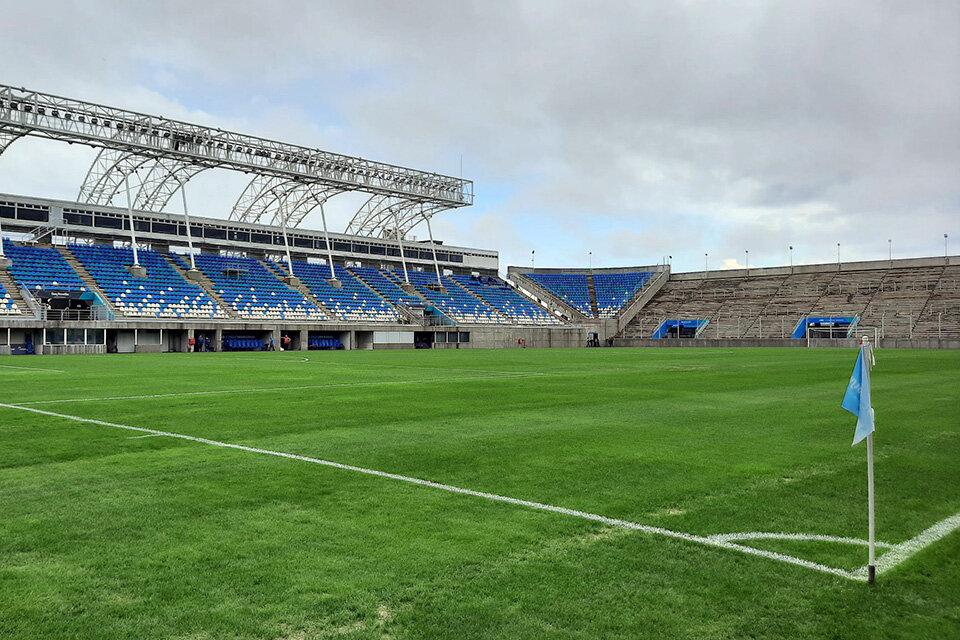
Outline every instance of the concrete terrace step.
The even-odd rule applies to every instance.
[[[64,258],[67,262],[81,278],[89,289],[98,295],[108,309],[118,315],[123,315],[122,313],[118,314],[112,300],[97,284],[95,279],[71,251],[67,247],[59,246],[53,246]]]

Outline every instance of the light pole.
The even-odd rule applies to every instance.
[[[749,276],[749,250],[745,250],[745,274]]]
[[[535,269],[535,250],[531,250],[531,268]]]
[[[840,244],[838,241],[837,246],[837,258],[838,270],[840,267],[841,262],[840,253]]]
[[[705,273],[707,273],[709,271],[708,266],[708,253],[705,253]]]
[[[589,260],[588,264],[590,269],[592,269],[592,252],[591,250],[588,254],[588,260]]]
[[[892,239],[888,239],[888,259],[892,264]]]
[[[789,245],[789,257],[791,274],[793,271],[793,251],[794,247],[791,245]]]
[[[943,238],[944,236],[944,253],[945,259],[948,255],[948,250],[947,246],[948,234],[944,232]]]

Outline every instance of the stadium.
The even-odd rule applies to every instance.
[[[199,336],[203,351],[287,349],[357,349],[435,347],[573,347],[588,344],[642,345],[648,340],[788,345],[848,339],[866,330],[883,346],[960,347],[960,256],[782,267],[671,274],[670,265],[588,270],[509,267],[503,281],[496,250],[446,246],[434,239],[430,219],[444,210],[471,205],[474,185],[468,180],[395,166],[7,86],[0,86],[3,150],[25,135],[85,143],[100,149],[80,189],[81,203],[7,195],[0,200],[1,228],[24,239],[4,240],[0,281],[6,353],[182,352],[196,349]],[[240,170],[253,175],[227,219],[168,214],[162,211],[193,175],[212,168]],[[348,190],[370,195],[342,233],[299,228],[300,221],[328,200]],[[430,242],[404,240],[417,225],[426,225]],[[125,191],[128,211],[109,205]]]
[[[0,83],[0,154],[7,160],[30,139],[93,149],[94,156],[73,200],[42,193],[0,193],[0,637],[7,638],[825,638],[960,638],[960,255],[941,252],[840,260],[795,262],[755,267],[750,260],[694,270],[639,251],[622,265],[501,263],[501,247],[457,224],[482,192],[471,179],[317,148],[310,144],[142,112],[89,95],[71,97]],[[197,177],[220,172],[243,176],[229,211],[187,197]],[[360,203],[339,227],[329,212],[344,200]]]

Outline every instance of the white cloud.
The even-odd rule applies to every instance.
[[[894,238],[897,255],[928,255],[942,250],[942,233],[959,236],[960,166],[960,3],[813,2],[687,3],[437,2],[411,3],[350,2],[194,3],[56,2],[8,7],[0,50],[2,81],[453,174],[463,153],[467,176],[477,180],[477,205],[437,218],[436,229],[450,243],[501,249],[504,263],[528,261],[533,245],[545,264],[580,263],[591,249],[600,264],[645,264],[672,253],[679,268],[702,269],[703,254],[734,256],[747,249],[757,265],[784,263],[791,243],[798,262],[834,260],[836,241],[851,258],[885,256],[887,238]],[[0,158],[0,190],[57,196],[77,192],[86,156],[20,142]],[[242,187],[242,179],[208,171],[191,186],[191,209],[225,216]],[[356,203],[344,198],[330,203],[331,218],[344,225]]]

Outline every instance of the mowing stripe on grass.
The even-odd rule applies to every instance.
[[[400,385],[428,383],[446,383],[462,381],[509,379],[547,376],[552,374],[538,373],[485,376],[472,376],[416,379],[410,380],[354,382],[350,383],[327,383],[323,384],[290,386],[195,391],[134,395],[41,400],[12,403],[8,406],[25,406],[49,404],[124,400],[135,399],[146,399],[191,396],[199,396],[244,393],[309,390],[329,388],[367,386]]]
[[[32,407],[4,403],[0,403],[0,407],[24,411],[58,418],[191,441],[209,445],[301,461],[429,487],[463,495],[473,496],[499,502],[577,517],[609,525],[702,544],[713,547],[735,550],[746,554],[764,557],[858,581],[866,581],[866,574],[858,570],[853,572],[784,554],[737,544],[720,536],[701,536],[599,515],[588,512],[444,484],[428,480],[291,453],[225,442],[184,434],[105,421],[49,411]],[[926,530],[918,536],[894,547],[897,553],[887,561],[883,555],[877,565],[878,573],[889,570],[913,554],[960,526],[960,514],[956,514]],[[732,534],[740,537],[749,534]]]

